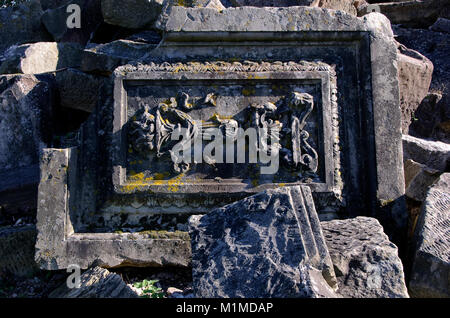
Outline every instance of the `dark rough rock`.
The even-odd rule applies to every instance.
[[[115,68],[121,65],[144,58],[152,49],[156,47],[156,44],[151,44],[139,41],[123,40],[119,40],[104,44],[93,45],[84,50],[81,65],[81,71],[108,75],[113,72]]]
[[[42,16],[42,22],[55,41],[60,42],[76,42],[85,45],[91,38],[93,33],[98,27],[102,21],[101,7],[100,0],[76,0],[72,1],[69,1],[56,8],[46,10]],[[69,4],[75,4],[79,5],[81,14],[80,18],[81,22],[81,28],[67,28],[67,20],[71,13],[66,11]]]
[[[40,0],[40,1],[42,8],[44,11],[48,9],[54,9],[66,4],[72,0]]]
[[[112,273],[105,269],[98,267],[94,267],[84,272],[80,277],[80,288],[69,289],[65,283],[49,295],[49,298],[137,298],[138,296],[122,279],[118,274]]]
[[[0,191],[16,186],[39,181],[39,171],[37,166],[39,162],[39,150],[50,140],[51,126],[50,114],[54,103],[52,89],[48,83],[38,80],[34,75],[2,75],[0,79],[0,169]]]
[[[357,217],[353,219],[327,221],[321,222],[323,232],[334,267],[339,286],[338,293],[344,297],[353,298],[402,298],[409,297],[405,284],[403,268],[396,246],[390,242],[381,225],[376,219],[367,217]]]
[[[64,107],[76,109],[88,112],[92,112],[97,103],[99,94],[98,93],[103,83],[103,79],[95,76],[84,73],[78,70],[70,68],[56,73],[56,78],[60,99],[60,105]]]
[[[13,225],[21,219],[31,223],[36,216],[37,185],[39,181],[39,157],[40,149],[49,143],[53,129],[53,123],[51,115],[55,104],[55,91],[50,83],[40,80],[32,75],[1,75],[0,80],[0,215],[0,224]]]
[[[436,21],[438,17],[449,18],[450,16],[450,2],[447,0],[428,0],[426,1],[416,0],[408,1],[385,3],[381,3],[377,4],[377,10],[388,17],[392,24],[400,24],[406,27],[419,28],[428,27]],[[362,16],[368,13],[369,6],[363,6],[358,12],[358,16]]]
[[[442,171],[450,171],[450,144],[439,142],[431,141],[414,137],[407,135],[402,135],[403,143],[403,150],[404,160],[412,159],[416,162],[423,164],[431,168]]]
[[[71,67],[76,67],[80,65],[81,61],[82,48],[78,44],[72,43],[38,42],[39,43],[25,44],[18,46],[13,46],[6,51],[4,55],[0,60],[0,74],[12,74],[16,73],[31,74],[37,74],[47,72],[51,72],[62,68]]]
[[[414,118],[409,128],[409,135],[421,138],[429,138],[447,143],[450,143],[450,106],[448,98],[449,95],[442,95],[441,93],[433,92],[430,93],[424,98],[414,114]]]
[[[20,227],[0,227],[0,276],[12,274],[20,277],[29,276],[35,273],[38,268],[34,260],[34,247],[36,239],[36,229],[34,225],[27,225]]]
[[[424,99],[423,103],[419,106],[414,116],[415,118],[410,127],[410,134],[423,138],[431,138],[445,142],[450,142],[450,66],[448,56],[450,49],[450,34],[446,33],[417,29],[405,29],[394,25],[393,29],[396,36],[396,40],[409,48],[417,51],[424,55],[431,60],[434,66],[433,76],[430,88],[430,96]]]
[[[222,4],[226,7],[240,7],[244,6],[265,7],[278,7],[301,6],[319,7],[323,8],[336,10],[340,10],[356,16],[357,12],[357,7],[360,1],[350,0],[222,0]],[[202,1],[205,2],[206,0]]]
[[[131,0],[127,1],[117,0],[101,0],[101,7],[104,21],[110,24],[130,28],[141,28],[151,23],[156,20],[162,9],[164,1],[162,0]]]
[[[438,18],[437,20],[429,29],[433,31],[438,32],[450,33],[450,20],[445,18]]]
[[[33,0],[0,9],[0,31],[1,35],[0,48],[0,55],[9,47],[16,44],[20,44],[32,42],[36,42],[50,40],[50,37],[41,24],[42,9],[39,0]]]
[[[409,286],[411,296],[416,297],[450,297],[450,173],[444,173],[434,185],[430,188],[425,201],[422,206],[421,212],[415,230],[415,235],[414,239],[415,247],[415,254]]]
[[[442,91],[442,93],[447,93],[450,87],[446,87],[450,81],[450,70],[448,60],[448,53],[450,50],[450,34],[432,31],[424,29],[411,29],[399,27],[394,25],[392,28],[394,32],[396,40],[410,49],[417,51],[424,55],[433,63],[434,67],[433,77],[431,85],[431,90]]]
[[[430,60],[418,52],[407,48],[403,45],[399,43],[398,50],[398,72],[400,96],[400,104],[402,111],[402,132],[407,134],[414,114],[416,110],[428,92],[432,78],[433,69],[433,65]]]
[[[409,158],[404,164],[405,174],[405,178],[406,196],[411,199],[420,202],[424,201],[429,187],[438,179],[442,172],[434,169],[429,168],[422,164],[415,162]]]
[[[192,216],[189,221],[189,229],[192,247],[193,288],[196,297],[336,297],[332,288],[336,288],[335,277],[314,206],[310,190],[306,185],[268,190],[215,210],[204,216]]]

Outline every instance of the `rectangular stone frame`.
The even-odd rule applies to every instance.
[[[242,80],[253,82],[263,79],[275,80],[279,79],[298,80],[320,80],[322,100],[320,112],[321,116],[321,136],[324,143],[318,146],[323,148],[324,153],[333,153],[331,115],[332,117],[330,94],[331,87],[330,82],[330,73],[326,71],[260,72],[244,72],[240,73],[232,72],[181,72],[175,73],[171,71],[154,71],[148,72],[135,68],[126,67],[125,75],[121,75],[122,68],[117,69],[114,84],[114,122],[113,135],[119,136],[113,139],[113,149],[118,152],[114,157],[118,159],[114,164],[113,185],[117,193],[131,193],[127,187],[126,172],[126,137],[123,128],[127,121],[127,96],[124,83],[130,81],[174,81],[211,80]],[[227,183],[227,181],[220,181],[220,191],[218,191],[217,184],[209,182],[191,184],[186,182],[178,186],[180,193],[203,192],[210,192],[211,184],[215,185],[214,192],[240,192],[249,191],[258,192],[278,185],[276,184],[257,187],[249,190],[245,189],[247,185],[239,183]],[[334,165],[332,156],[324,156],[325,182],[308,184],[314,192],[333,192],[334,182]],[[139,192],[149,190],[153,193],[167,193],[167,185],[149,184],[139,188]],[[303,183],[297,182],[295,183],[287,183],[287,185],[299,185]]]
[[[224,10],[220,12],[210,9],[190,9],[174,7],[164,18],[159,27],[165,32],[164,41],[148,58],[162,61],[174,59],[194,59],[199,56],[224,55],[229,53],[214,50],[214,45],[229,46],[251,47],[252,51],[265,50],[266,46],[302,47],[307,56],[307,45],[326,45],[321,52],[326,63],[336,63],[340,73],[345,75],[339,80],[357,85],[357,105],[350,105],[343,115],[343,120],[346,126],[346,140],[353,148],[347,150],[347,161],[355,166],[346,180],[348,200],[347,215],[354,216],[363,214],[378,216],[386,230],[396,242],[402,239],[406,221],[401,140],[396,48],[389,22],[383,15],[373,13],[358,19],[339,11],[300,7],[282,8],[241,8]],[[95,263],[107,267],[130,265],[139,266],[190,265],[190,244],[187,236],[154,238],[145,235],[126,233],[74,233],[70,217],[75,178],[77,152],[73,149],[49,149],[44,152],[41,164],[41,182],[39,188],[37,227],[39,232],[36,247],[36,262],[44,269],[62,269],[73,263],[85,269]],[[355,58],[328,53],[326,44],[354,51]],[[188,47],[194,51],[182,57],[180,47]],[[348,71],[349,61],[357,69],[351,75]],[[356,160],[358,151],[363,151],[365,160]],[[348,125],[353,119],[357,119],[355,131]],[[342,94],[346,95],[351,88],[342,86]],[[51,202],[46,202],[49,193],[53,194]]]

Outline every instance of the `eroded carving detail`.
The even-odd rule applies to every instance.
[[[169,153],[174,164],[173,168],[177,172],[187,172],[190,168],[190,164],[185,162],[177,153],[190,153],[194,141],[198,138],[210,141],[217,128],[228,142],[233,142],[239,138],[239,122],[232,118],[222,118],[216,113],[210,120],[202,122],[194,120],[189,114],[179,108],[188,111],[204,105],[215,106],[217,97],[211,93],[197,103],[190,102],[189,94],[180,91],[176,97],[172,97],[167,102],[161,103],[151,111],[148,105],[143,106],[130,125],[129,139],[135,151],[145,155],[155,150],[157,158]],[[299,171],[303,173],[316,173],[318,165],[318,153],[308,142],[309,134],[305,128],[307,119],[313,110],[314,106],[313,96],[306,93],[292,92],[275,103],[267,102],[263,104],[249,105],[248,110],[251,118],[250,126],[257,129],[258,136],[256,148],[260,154],[281,154],[281,163],[292,171]],[[172,151],[173,141],[179,138],[171,138],[174,133],[178,136],[183,136],[177,152]],[[217,164],[212,158],[206,157],[204,162],[210,165]]]
[[[129,72],[172,72],[176,73],[181,72],[197,72],[206,73],[229,72],[282,72],[305,71],[322,71],[333,72],[332,68],[327,64],[319,61],[315,62],[303,61],[296,62],[292,61],[286,62],[277,61],[273,62],[258,62],[252,61],[236,62],[214,61],[212,62],[204,62],[170,63],[166,62],[159,64],[152,62],[148,64],[124,65],[116,70],[116,75],[124,75]]]

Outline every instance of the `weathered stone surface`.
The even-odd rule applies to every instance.
[[[431,89],[434,92],[449,95],[450,70],[449,66],[448,53],[450,50],[450,34],[423,29],[414,29],[404,28],[397,26],[393,26],[393,28],[397,41],[409,48],[419,52],[428,58],[433,63],[434,67]]]
[[[32,184],[36,184],[39,180],[39,170],[38,166],[40,149],[49,141],[51,133],[51,112],[54,104],[51,86],[45,82],[39,81],[34,75],[1,75],[0,81],[0,191],[21,187]]]
[[[130,0],[125,2],[121,0],[101,0],[101,7],[104,21],[110,24],[128,28],[141,28],[156,20],[162,9],[164,1],[162,0]]]
[[[69,289],[65,283],[50,294],[48,298],[138,298],[138,296],[122,279],[118,274],[109,272],[108,270],[98,267],[94,267],[84,272],[80,277],[80,288]]]
[[[21,227],[0,227],[0,275],[9,275],[11,274],[19,276],[29,276],[36,272],[38,268],[34,260],[34,247],[36,239],[36,229],[34,225],[29,225]]]
[[[414,118],[409,128],[409,135],[420,138],[428,138],[448,143],[450,143],[450,104],[447,103],[448,95],[443,95],[437,92],[430,93],[424,98],[414,114]]]
[[[85,45],[90,39],[93,33],[98,27],[102,21],[101,4],[101,0],[75,0],[73,1],[64,1],[67,3],[61,4],[57,8],[53,8],[45,11],[42,16],[42,22],[55,41],[60,42],[76,42]],[[71,11],[67,12],[68,6],[71,4],[77,4],[80,8],[80,28],[68,28],[67,23],[68,18],[73,12]]]
[[[39,43],[25,44],[18,46],[13,46],[6,51],[4,55],[0,60],[0,74],[12,74],[16,73],[35,74],[50,72],[63,68],[70,67],[76,67],[80,65],[82,49],[78,44],[49,42],[37,42]]]
[[[421,202],[425,200],[425,196],[428,191],[429,186],[433,184],[435,180],[439,178],[439,177],[442,172],[434,169],[429,168],[425,165],[415,162],[411,159],[407,159],[404,165],[405,172],[405,176],[406,196],[411,199]]]
[[[88,268],[93,265],[113,267],[126,266],[162,266],[166,265],[189,266],[189,257],[191,252],[187,233],[167,233],[159,234],[151,231],[138,233],[74,233],[75,222],[68,222],[66,213],[79,203],[80,190],[76,188],[76,148],[68,149],[44,149],[41,159],[41,181],[39,185],[37,225],[38,233],[35,258],[36,262],[43,268],[52,269],[66,268],[71,264],[77,264],[82,268]],[[84,189],[91,193],[92,189]]]
[[[45,29],[41,24],[42,7],[39,0],[33,0],[27,1],[14,6],[8,6],[10,7],[0,9],[0,31],[1,35],[0,48],[0,55],[9,47],[16,44],[21,44],[29,42],[36,42],[49,40],[49,36],[46,34]]]
[[[63,5],[68,3],[71,0],[40,0],[41,5],[43,10],[54,9],[59,7]]]
[[[84,73],[75,69],[70,68],[56,73],[56,78],[60,99],[60,106],[70,108],[91,112],[94,109],[98,101],[99,92],[103,83],[103,79],[95,76]]]
[[[411,159],[417,162],[425,165],[431,168],[442,171],[449,171],[450,167],[450,145],[442,142],[431,141],[414,137],[407,135],[403,135],[403,150],[404,160]]]
[[[377,3],[377,10],[388,17],[392,24],[400,24],[407,27],[417,28],[428,27],[434,23],[438,17],[450,18],[450,3],[446,0],[430,0],[426,1],[415,0],[409,1],[385,3]],[[362,7],[358,13],[358,16],[362,16],[368,12],[371,7],[367,5],[366,7]]]
[[[437,20],[429,29],[433,31],[438,32],[450,33],[450,20],[445,18],[438,18]]]
[[[434,68],[429,97],[425,98],[415,113],[415,118],[410,127],[410,135],[423,138],[432,138],[432,139],[450,143],[450,84],[450,71],[448,53],[450,50],[450,34],[420,29],[407,29],[398,27],[394,27],[397,40],[406,46],[419,52],[432,61]]]
[[[42,179],[39,200],[37,258],[41,267],[51,269],[64,268],[75,261],[85,268],[97,260],[105,266],[138,265],[170,265],[187,266],[190,261],[190,244],[180,232],[186,230],[188,217],[193,214],[202,214],[260,191],[305,183],[313,190],[319,213],[357,215],[361,213],[380,216],[392,236],[406,234],[406,212],[403,205],[404,185],[397,72],[397,51],[388,20],[381,14],[371,14],[359,19],[340,11],[306,7],[272,8],[228,8],[220,12],[216,9],[171,7],[158,24],[165,38],[136,63],[118,68],[100,92],[104,103],[95,109],[73,142],[76,151],[52,150],[54,160],[61,153],[67,157],[69,180],[54,184],[55,180]],[[272,124],[287,123],[283,139],[283,148],[292,149],[286,138],[300,136],[302,140],[296,140],[295,162],[291,169],[303,169],[294,174],[285,167],[293,160],[286,151],[278,179],[258,173],[259,164],[228,165],[207,161],[196,165],[186,173],[178,172],[163,139],[152,139],[153,128],[167,138],[177,123],[185,127],[197,127],[201,119],[215,127],[256,126],[266,117],[259,115],[268,110]],[[298,134],[300,126],[295,124],[300,115],[306,118],[303,134]],[[73,202],[67,202],[67,195],[55,189],[67,185]],[[314,110],[311,114],[298,112],[296,105]],[[41,169],[52,175],[52,166],[47,164]],[[52,229],[41,220],[51,220]],[[312,143],[305,149],[305,137]],[[53,201],[62,201],[55,209]],[[158,119],[161,126],[151,126]]]
[[[416,297],[450,297],[450,173],[444,173],[430,189],[424,202],[422,208],[415,230],[415,251],[414,260],[409,287],[411,296]]]
[[[189,220],[189,230],[191,238],[192,250],[193,287],[196,297],[242,297],[246,298],[263,297],[337,297],[332,290],[337,288],[334,273],[322,233],[310,189],[306,186],[297,186],[265,191],[211,212],[203,216],[192,216]]]
[[[381,225],[376,219],[367,217],[357,217],[352,219],[325,221],[321,223],[322,228],[338,281],[338,293],[344,297],[353,298],[402,298],[409,297],[405,283],[403,268],[396,246],[390,242]]]
[[[222,0],[222,4],[226,7],[241,7],[245,6],[264,7],[281,7],[298,6],[302,6],[319,7],[328,9],[339,10],[346,12],[352,15],[356,16],[357,12],[356,8],[359,4],[360,1],[350,0]]]
[[[138,41],[126,40],[119,40],[104,44],[92,45],[88,48],[84,50],[81,65],[81,70],[85,72],[89,72],[103,74],[111,74],[116,67],[135,61],[139,60],[146,56],[157,44]]]
[[[398,72],[400,96],[400,104],[402,111],[402,132],[407,134],[414,114],[416,110],[428,92],[432,78],[433,68],[431,61],[421,54],[413,50],[407,48],[403,45],[399,44],[398,49]]]

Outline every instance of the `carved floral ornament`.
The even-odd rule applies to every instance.
[[[302,61],[296,62],[292,61],[286,62],[277,61],[273,62],[257,62],[253,61],[235,62],[215,61],[213,62],[201,62],[173,63],[165,62],[160,64],[152,62],[148,64],[125,65],[121,67],[116,71],[116,75],[124,75],[130,72],[197,72],[201,73],[216,72],[283,72],[306,71],[326,71],[334,74],[334,69],[327,64],[320,61],[311,62],[309,61]]]
[[[180,136],[180,129],[184,131],[183,138],[179,145],[183,151],[188,152],[196,139],[211,140],[211,128],[219,129],[222,135],[229,141],[234,142],[240,138],[238,121],[233,118],[223,118],[217,113],[207,121],[198,121],[192,118],[187,112],[198,107],[208,106],[212,107],[216,106],[216,95],[212,93],[207,94],[204,98],[195,103],[191,101],[189,95],[184,92],[179,92],[176,97],[170,98],[167,102],[161,103],[157,107],[151,108],[147,103],[143,105],[130,123],[129,134],[129,140],[134,150],[144,156],[154,151],[157,157],[170,154],[176,172],[187,172],[191,166],[175,155],[170,144],[173,134]],[[260,153],[269,154],[279,154],[282,164],[290,170],[317,173],[318,157],[316,150],[308,143],[309,134],[305,128],[307,119],[314,107],[313,97],[309,94],[294,91],[275,103],[254,104],[247,107],[250,117],[249,126],[256,129],[259,134],[256,147]],[[212,166],[216,163],[213,159],[206,157],[204,161]]]
[[[181,162],[169,147],[172,134],[184,129],[187,133],[182,143],[183,149],[189,149],[193,140],[209,135],[208,128],[219,128],[224,134],[228,140],[236,140],[240,127],[236,118],[224,118],[217,114],[205,122],[195,120],[189,114],[192,109],[217,106],[217,96],[211,92],[199,100],[192,100],[186,92],[179,91],[177,95],[155,107],[151,107],[147,104],[141,104],[140,109],[129,123],[128,136],[130,144],[137,153],[144,155],[154,152],[156,156],[171,155],[175,172],[184,172],[190,170],[190,165]],[[310,135],[306,128],[306,121],[314,108],[314,101],[312,95],[302,92],[293,91],[275,103],[267,103],[247,106],[247,112],[251,114],[249,120],[253,128],[260,128],[271,141],[270,143],[264,142],[265,138],[260,138],[257,147],[259,151],[279,154],[281,164],[292,171],[299,171],[316,176],[318,165],[318,154],[308,141]],[[336,75],[334,67],[320,61],[258,62],[251,61],[237,62],[213,61],[214,62],[158,63],[127,65],[118,68],[115,72],[115,76],[127,76],[128,72],[146,78],[146,73],[206,73],[287,72],[327,72],[333,79]],[[205,162],[212,165],[216,163],[213,159],[205,158]],[[247,122],[242,126],[249,126]]]

